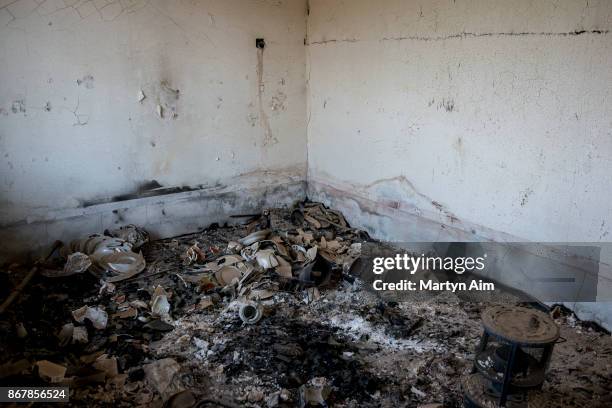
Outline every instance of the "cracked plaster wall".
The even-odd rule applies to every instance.
[[[308,195],[340,208],[354,224],[367,228],[377,238],[398,241],[549,241],[608,242],[612,240],[612,18],[612,2],[605,0],[510,1],[442,0],[419,1],[413,0],[311,0],[308,24]],[[612,302],[570,304],[584,316],[612,328]],[[600,277],[599,300],[612,300],[612,276]],[[523,260],[513,259],[518,268]]]
[[[304,196],[307,154],[309,195],[341,208],[352,222],[368,229],[377,237],[392,240],[609,241],[612,218],[610,160],[612,149],[612,40],[612,4],[608,1],[497,1],[310,0],[306,27],[306,0],[163,1],[159,0],[0,0],[0,211],[4,243],[0,257],[43,248],[55,238],[68,239],[120,223],[136,222],[163,236],[194,230],[233,212],[286,203]],[[153,180],[165,187],[185,186],[191,191],[136,200],[112,201],[112,197],[134,193]],[[581,309],[583,315],[603,322],[612,312],[605,303]],[[268,46],[261,56],[253,46],[255,37],[265,37]]]
[[[309,184],[327,185],[372,200],[376,203],[433,221],[438,225],[432,237],[440,233],[441,225],[458,228],[476,239],[499,238],[538,241],[609,241],[612,237],[612,180],[610,173],[612,150],[612,32],[612,1],[458,1],[447,0],[423,1],[311,0],[308,24],[309,140]],[[402,236],[388,235],[396,239],[408,239],[420,232],[406,230]]]
[[[29,238],[42,243],[56,238],[68,239],[80,232],[63,233],[56,223],[82,223],[81,232],[98,232],[110,223],[138,222],[153,225],[160,216],[156,210],[146,214],[147,205],[135,200],[119,205],[137,212],[131,217],[101,215],[104,211],[86,207],[92,203],[113,202],[113,197],[136,193],[148,185],[202,190],[201,200],[221,191],[236,193],[241,199],[224,207],[233,211],[254,207],[248,203],[264,202],[263,193],[276,186],[288,186],[284,202],[303,197],[306,171],[306,108],[304,35],[306,20],[306,0],[207,0],[0,0],[0,222],[4,237],[11,237],[11,251],[28,245]],[[199,207],[166,213],[169,219],[193,216],[200,227],[211,221],[204,202]],[[265,38],[267,45],[259,60],[255,38]],[[174,207],[175,197],[162,197],[158,201]]]

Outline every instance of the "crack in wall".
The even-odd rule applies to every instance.
[[[353,43],[363,41],[353,38],[349,38],[351,39],[335,39],[318,41],[310,42],[306,45],[316,45],[332,43],[339,43],[346,42]]]
[[[490,37],[524,37],[522,36],[533,37],[541,36],[548,37],[565,37],[585,35],[605,35],[610,33],[610,30],[578,30],[566,32],[488,32],[482,33],[464,32],[442,36],[411,36],[389,37],[383,37],[377,41],[433,41],[443,41],[455,39],[464,39]],[[367,41],[354,38],[346,39],[334,39],[310,42],[308,45],[323,45],[333,43],[353,43]]]
[[[161,15],[166,18],[182,32],[187,40],[193,40],[195,36],[205,40],[215,46],[215,44],[205,32],[194,34],[186,30],[180,23],[161,8],[157,6],[149,0],[63,0],[64,6],[60,7],[55,3],[45,0],[37,1],[38,5],[31,10],[26,16],[16,17],[10,9],[11,6],[16,4],[24,0],[15,0],[5,5],[0,6],[0,10],[6,11],[11,19],[4,25],[7,26],[13,22],[30,16],[35,13],[42,17],[50,17],[65,10],[73,10],[80,20],[84,20],[95,14],[96,14],[101,21],[112,22],[124,15],[134,13],[148,7],[152,8]]]
[[[127,13],[132,13],[141,9],[149,5],[150,0],[76,0],[71,1],[64,0],[64,6],[60,7],[55,3],[50,2],[46,1],[37,1],[38,5],[31,10],[28,14],[36,13],[43,17],[48,17],[65,10],[73,10],[79,17],[82,20],[97,12],[101,20],[110,22]],[[15,0],[0,7],[0,10],[6,10],[12,18],[7,24],[19,19],[10,11],[9,7],[20,2],[22,0]]]
[[[80,102],[80,98],[77,98],[77,102],[75,107],[74,110],[68,110],[74,115],[75,121],[72,126],[84,126],[88,124],[89,120],[89,115],[79,113]]]

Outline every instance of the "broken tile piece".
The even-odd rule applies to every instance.
[[[39,377],[45,381],[51,383],[59,383],[63,381],[65,376],[66,371],[66,367],[46,360],[41,360],[36,363],[37,368]]]

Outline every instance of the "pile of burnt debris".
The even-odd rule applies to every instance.
[[[237,226],[212,226],[200,232],[151,242],[147,233],[133,224],[64,245],[56,244],[48,257],[29,269],[22,265],[10,265],[0,276],[1,317],[0,342],[0,386],[69,385],[71,404],[92,406],[251,407],[334,406],[338,407],[463,406],[461,378],[469,375],[481,333],[480,312],[488,305],[461,300],[449,292],[423,302],[393,302],[365,289],[362,281],[352,274],[352,265],[360,256],[362,243],[374,243],[365,232],[349,226],[342,214],[317,203],[303,202],[290,209],[271,209],[256,215],[237,216]],[[609,333],[578,321],[568,310],[557,307],[551,312],[564,341],[557,344],[542,392],[549,406],[611,406],[612,342]]]

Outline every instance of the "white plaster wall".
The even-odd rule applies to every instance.
[[[304,181],[306,168],[305,28],[306,0],[251,0],[0,0],[0,223],[11,226],[64,209],[78,208],[84,203],[103,200],[135,191],[144,183],[155,180],[163,186],[217,187],[240,183],[239,176],[271,171],[284,173],[285,178]],[[263,55],[262,84],[259,85],[255,39],[262,36],[268,42]],[[257,186],[262,180],[248,176],[247,187]],[[270,125],[270,135],[266,134],[262,110]],[[158,116],[157,105],[164,105],[164,118]],[[147,96],[139,103],[140,90]],[[176,100],[171,90],[180,90]],[[258,106],[260,90],[263,108]]]
[[[344,196],[353,200],[367,203],[378,213],[382,205],[435,223],[409,223],[399,232],[397,221],[371,223],[374,234],[389,239],[436,239],[441,229],[453,228],[467,233],[461,239],[490,239],[547,241],[608,241],[612,239],[612,38],[612,1],[556,1],[502,0],[491,1],[409,0],[311,0],[308,24],[309,141],[309,186],[313,196]],[[368,221],[371,213],[354,218]]]
[[[612,217],[612,55],[612,1],[447,0],[310,0],[306,27],[307,0],[0,0],[0,231],[5,243],[0,249],[0,262],[13,254],[43,249],[56,238],[65,240],[133,221],[160,237],[191,231],[233,213],[286,203],[304,196],[307,161],[309,194],[344,210],[351,221],[383,239],[426,241],[455,240],[610,241]],[[181,186],[196,190],[167,196],[90,205],[134,192],[153,179],[164,187]],[[610,303],[573,304],[573,308],[612,327]],[[260,62],[253,42],[263,36],[268,44]]]
[[[373,235],[386,240],[426,242],[445,241],[483,241],[608,242],[612,240],[612,38],[612,1],[450,0],[311,0],[308,24],[308,119],[309,195],[343,210],[352,223],[365,228]],[[612,330],[612,277],[600,271],[597,302],[567,304],[583,318],[594,320]],[[525,267],[524,259],[507,259],[516,268]],[[516,275],[497,276],[501,282],[512,283]]]

